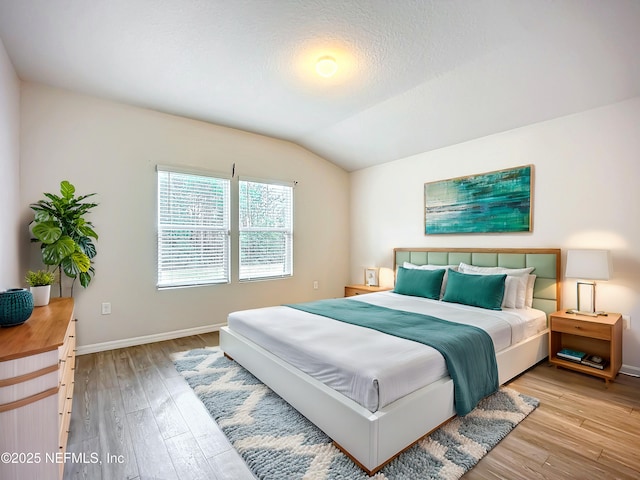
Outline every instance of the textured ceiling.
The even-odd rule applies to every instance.
[[[0,36],[20,78],[296,142],[350,171],[640,95],[640,0],[350,0],[0,0]],[[317,57],[328,54],[337,57],[341,69],[330,80],[319,77],[312,68]]]

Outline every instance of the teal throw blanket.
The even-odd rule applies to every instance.
[[[492,340],[488,334],[480,328],[448,321],[431,316],[382,307],[355,300],[343,299],[322,300],[297,304],[290,304],[285,306],[352,324],[372,329],[406,339],[422,343],[434,348],[442,354],[454,383],[455,408],[458,415],[465,415],[471,411],[481,399],[495,392],[499,388],[496,357]]]

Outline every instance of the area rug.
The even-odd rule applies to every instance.
[[[539,404],[538,400],[504,387],[491,396],[486,398],[467,416],[455,418],[397,457],[371,478],[343,453],[332,444],[330,438],[241,366],[223,356],[218,347],[185,351],[174,356],[174,363],[256,477],[263,480],[302,479],[336,479],[355,480],[372,478],[379,480],[458,479],[469,470]]]

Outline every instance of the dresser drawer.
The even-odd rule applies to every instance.
[[[64,363],[64,368],[58,391],[59,401],[59,413],[62,414],[65,408],[64,405],[67,401],[71,399],[73,394],[75,362],[75,356],[68,357]]]
[[[61,383],[63,375],[66,370],[65,365],[70,357],[75,357],[75,345],[76,331],[75,327],[76,323],[73,319],[69,324],[69,325],[65,333],[64,342],[58,349],[59,361],[59,383]]]
[[[552,317],[551,319],[553,331],[561,332],[576,335],[606,340],[611,340],[611,327],[608,325],[586,321],[563,318],[558,318]]]
[[[76,338],[75,328],[76,322],[72,320],[69,324],[65,337],[64,344],[59,349],[60,354],[59,365],[59,412],[62,418],[66,411],[70,411],[72,397],[73,393],[75,362]]]

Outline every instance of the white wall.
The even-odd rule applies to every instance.
[[[0,291],[10,288],[21,286],[22,274],[19,267],[19,260],[21,249],[19,245],[20,215],[19,198],[20,174],[19,154],[20,102],[20,82],[3,45],[0,39],[0,253]]]
[[[76,288],[79,345],[84,346],[226,322],[226,315],[233,310],[341,295],[348,276],[349,176],[344,170],[291,143],[249,133],[59,90],[26,82],[22,88],[22,106],[21,163],[25,174],[21,194],[21,209],[26,222],[30,216],[29,203],[39,200],[44,192],[58,192],[60,180],[66,179],[75,185],[78,194],[97,192],[99,205],[90,215],[99,237],[95,262],[96,276],[87,289]],[[294,278],[238,284],[236,267],[232,284],[158,291],[156,287],[156,164],[192,166],[230,174],[233,162],[239,175],[297,181],[294,211]],[[112,302],[112,313],[108,317],[100,314],[101,302]],[[313,280],[318,280],[320,288],[313,291]],[[30,263],[38,257],[32,252]]]
[[[597,308],[631,315],[632,329],[623,332],[623,362],[630,370],[640,374],[640,192],[637,185],[640,177],[640,97],[627,101],[425,153],[351,173],[351,282],[361,282],[365,266],[393,266],[392,248],[397,247],[537,247],[572,248],[605,248],[613,251],[614,279],[598,284]],[[424,235],[424,183],[432,181],[501,169],[526,164],[534,164],[533,232],[517,234]],[[566,280],[563,289],[564,307],[575,307],[575,282]]]

